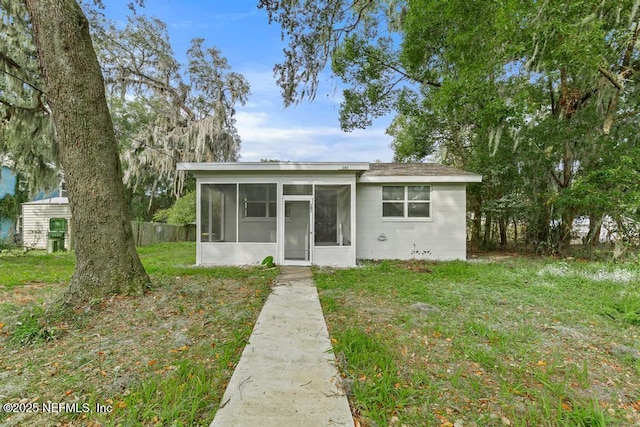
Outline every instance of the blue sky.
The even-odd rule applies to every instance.
[[[341,91],[336,80],[327,72],[322,75],[320,87],[315,100],[285,109],[272,71],[274,64],[282,60],[284,44],[280,38],[280,28],[276,25],[269,25],[266,12],[257,8],[257,0],[208,1],[204,0],[146,0],[146,6],[139,13],[158,17],[167,23],[171,42],[177,59],[184,64],[186,51],[192,38],[201,37],[205,39],[205,46],[215,46],[222,51],[234,71],[242,73],[250,82],[251,94],[247,105],[238,107],[237,118],[237,128],[242,140],[240,161],[258,161],[263,158],[291,161],[391,161],[393,153],[389,145],[392,139],[384,133],[390,119],[376,120],[372,128],[346,133],[341,131],[338,120]],[[124,21],[128,10],[126,6],[129,0],[105,0],[105,14],[114,21]]]

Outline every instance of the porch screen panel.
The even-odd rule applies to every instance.
[[[307,195],[311,196],[313,194],[312,185],[304,184],[283,184],[283,195]]]
[[[202,184],[201,191],[200,229],[202,242],[235,242],[237,237],[236,226],[237,198],[237,188],[236,184]]]
[[[240,208],[238,214],[238,241],[243,242],[266,243],[276,243],[277,231],[277,184],[255,184],[239,184],[239,192]]]
[[[351,243],[351,185],[317,185],[315,195],[315,246],[349,246]]]

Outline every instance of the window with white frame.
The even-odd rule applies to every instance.
[[[243,207],[242,218],[276,218],[276,194],[277,188],[276,184],[240,184],[240,195]]]
[[[399,185],[395,186],[382,186],[382,214],[383,218],[397,218],[412,219],[410,218],[421,219],[430,218],[431,208],[430,209],[431,202],[430,198],[431,186],[425,185],[415,186],[417,185]]]

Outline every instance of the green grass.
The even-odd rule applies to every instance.
[[[75,264],[75,254],[71,252],[58,252],[51,254],[44,251],[27,251],[15,250],[0,256],[0,264],[2,268],[0,275],[0,292],[17,286],[31,284],[49,284],[66,282],[71,278]],[[191,242],[182,242],[180,243],[165,243],[136,248],[141,260],[147,272],[152,276],[187,276],[200,275],[210,277],[248,277],[252,274],[249,270],[233,268],[201,268],[195,266],[195,244]]]
[[[56,333],[55,329],[43,324],[43,320],[45,317],[45,310],[40,306],[35,306],[21,314],[16,323],[16,326],[9,338],[9,343],[15,346],[22,346],[54,340],[56,337]]]
[[[640,364],[634,352],[639,350],[640,265],[514,258],[498,262],[420,262],[418,266],[431,272],[423,274],[409,269],[417,264],[388,261],[345,270],[315,269],[315,278],[351,404],[362,425],[428,425],[537,426],[581,426],[636,425],[640,423]],[[44,336],[41,322],[46,305],[61,292],[73,269],[73,254],[14,253],[0,257],[0,297],[0,369],[8,374],[2,380],[8,402],[23,399],[88,402],[114,406],[112,414],[66,414],[56,418],[36,416],[23,421],[35,426],[59,423],[117,425],[205,425],[210,422],[277,270],[258,268],[195,268],[195,244],[181,243],[138,248],[140,257],[156,286],[147,295],[112,297],[73,322],[48,325]],[[425,304],[425,313],[412,307],[415,303]],[[0,424],[8,417],[0,414]]]
[[[498,262],[455,262],[421,263],[430,273],[413,272],[415,264],[389,261],[366,264],[360,268],[342,270],[318,269],[315,274],[329,328],[348,388],[352,406],[363,420],[371,420],[379,425],[438,425],[460,421],[463,425],[570,426],[636,425],[640,420],[640,361],[628,355],[640,350],[640,327],[638,323],[640,265],[514,258]],[[630,350],[626,356],[611,350],[615,344]],[[417,303],[427,304],[430,310],[421,312],[411,306]]]
[[[66,281],[71,277],[74,264],[73,253],[5,252],[0,258],[0,283],[6,285],[0,293],[0,370],[3,374],[0,390],[6,402],[18,402],[25,398],[39,402],[76,402],[88,404],[92,412],[81,414],[31,414],[14,417],[0,412],[0,424],[41,426],[58,425],[100,425],[104,426],[163,425],[187,426],[208,425],[212,420],[234,368],[249,337],[258,314],[270,290],[270,285],[278,273],[278,269],[252,268],[204,268],[195,266],[195,243],[170,243],[138,248],[141,259],[155,286],[143,295],[113,296],[98,302],[72,319],[51,319],[45,315],[46,309],[64,290]],[[112,407],[112,412],[100,414],[94,410],[97,404]]]
[[[73,254],[65,252],[58,252],[53,254],[49,254],[44,251],[12,251],[7,254],[0,254],[0,292],[5,289],[27,284],[52,283],[58,283],[68,281],[72,274],[75,264],[75,260]]]

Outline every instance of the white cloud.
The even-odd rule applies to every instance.
[[[265,158],[287,161],[373,161],[379,159],[383,161],[390,161],[393,154],[389,147],[390,139],[384,132],[384,127],[377,127],[365,130],[359,130],[348,133],[341,131],[338,126],[308,126],[276,124],[271,115],[264,112],[239,112],[237,118],[237,127],[242,140],[241,157],[243,161],[258,161]]]
[[[193,28],[196,24],[191,20],[183,20],[185,21],[170,22],[170,27],[174,29],[189,29]],[[200,28],[204,28],[203,24],[198,24],[197,26]]]
[[[247,104],[239,108],[236,114],[236,125],[242,140],[241,153],[241,161],[258,161],[266,158],[287,161],[372,161],[376,160],[391,161],[393,153],[389,146],[391,139],[385,132],[390,120],[381,119],[375,122],[375,127],[346,133],[340,129],[338,120],[339,104],[343,100],[341,90],[335,86],[328,89],[327,80],[323,79],[322,90],[313,102],[306,101],[298,105],[284,109],[280,90],[270,69],[245,67],[241,72],[251,84],[251,95]]]
[[[241,69],[239,72],[249,81],[251,88],[252,95],[258,94],[263,95],[267,95],[276,97],[280,97],[280,88],[278,87],[272,70],[268,69],[254,70],[256,69]]]
[[[242,12],[238,12],[216,13],[210,15],[210,19],[223,22],[242,20],[244,19],[253,17],[257,15],[258,9],[256,8],[250,8],[249,10]]]

